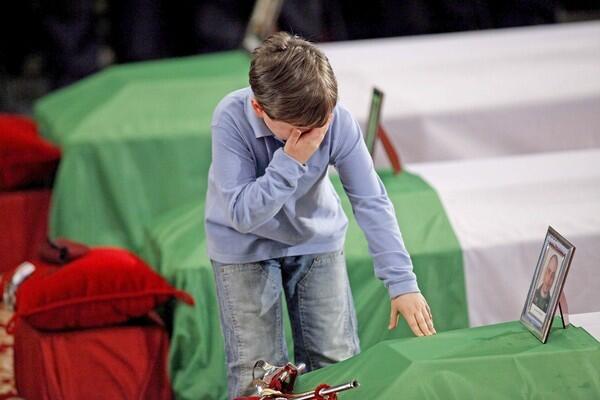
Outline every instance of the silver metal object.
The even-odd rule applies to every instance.
[[[10,281],[4,289],[3,295],[3,299],[4,303],[8,308],[9,310],[14,311],[16,303],[16,292],[20,284],[24,281],[35,271],[35,267],[32,263],[28,262],[24,262],[17,267]]]
[[[303,363],[296,365],[289,363],[283,366],[278,366],[272,365],[263,360],[260,360],[255,363],[252,373],[253,377],[252,385],[255,386],[257,394],[262,396],[271,395],[276,392],[271,389],[273,379],[277,376],[278,381],[285,382],[289,379],[295,379],[295,377],[291,378],[289,372],[284,368],[289,367],[296,371],[296,376],[297,376],[304,372],[307,366]],[[291,381],[291,382],[293,386],[293,381]]]
[[[356,388],[360,386],[359,382],[357,380],[353,380],[347,383],[323,389],[318,393],[321,397],[329,394],[336,393]],[[299,400],[309,400],[314,399],[316,394],[315,391],[311,391],[295,395],[290,399]]]

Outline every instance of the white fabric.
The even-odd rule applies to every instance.
[[[600,21],[508,29],[335,43],[322,45],[338,78],[340,98],[364,127],[367,117],[372,87],[377,86],[386,93],[382,113],[383,124],[405,163],[475,158],[526,153],[600,147]],[[379,143],[375,155],[376,167],[390,167]]]
[[[548,226],[553,227],[577,247],[566,284],[565,290],[571,313],[600,311],[600,149],[592,149],[478,160],[469,160],[414,164],[407,166],[409,170],[420,175],[436,189],[463,250],[466,286],[470,323],[475,326],[519,319]]]
[[[569,316],[570,322],[572,325],[584,328],[584,329],[599,341],[600,341],[600,312],[596,312],[594,313],[588,313],[572,315]]]

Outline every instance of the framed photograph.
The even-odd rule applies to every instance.
[[[377,141],[380,140],[384,150],[396,175],[402,171],[402,165],[398,154],[389,136],[381,124],[381,117],[384,95],[383,91],[375,87],[373,87],[370,106],[366,128],[364,134],[365,144],[372,159],[375,160],[375,149]]]
[[[370,155],[373,157],[379,128],[384,94],[381,90],[377,88],[373,88],[367,126],[365,132],[365,141]]]
[[[546,343],[558,304],[575,250],[574,246],[551,227],[549,227],[538,260],[520,320],[542,343]]]

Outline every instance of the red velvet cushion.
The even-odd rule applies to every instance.
[[[55,173],[61,154],[60,150],[39,136],[35,123],[28,118],[0,113],[0,190],[9,190],[47,183],[51,181]]]
[[[40,267],[31,276],[23,282],[17,291],[16,316],[25,319],[30,325],[41,330],[54,330],[70,328],[83,328],[104,326],[121,323],[131,318],[142,316],[173,297],[177,297],[189,304],[193,304],[193,300],[189,294],[175,289],[140,259],[127,251],[110,248],[97,248],[91,250],[85,255],[61,267],[52,266],[38,261],[33,264]]]

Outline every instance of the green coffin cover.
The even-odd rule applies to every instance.
[[[62,148],[62,158],[54,186],[50,223],[51,236],[64,236],[94,245],[119,245],[137,252],[143,241],[143,228],[155,218],[177,207],[203,199],[207,184],[207,173],[211,158],[210,125],[213,110],[219,101],[229,92],[248,85],[249,58],[245,52],[237,51],[186,58],[138,63],[111,67],[64,89],[49,94],[35,104],[35,116],[44,135]]]
[[[225,360],[212,269],[206,254],[203,223],[204,206],[200,201],[165,214],[147,233],[142,255],[176,286],[189,292],[196,298],[196,308],[180,305],[175,307],[173,336],[171,346],[171,370],[174,389],[178,399],[206,399],[225,398],[226,384]],[[419,177],[406,172],[397,176],[383,171],[380,175],[394,204],[407,246],[411,253],[421,289],[426,296],[433,312],[437,331],[468,327],[462,267],[462,253],[435,192]],[[359,325],[359,334],[363,351],[383,340],[411,336],[406,324],[403,320],[395,331],[388,331],[389,311],[389,298],[383,284],[375,278],[364,235],[354,220],[350,206],[337,177],[333,177],[334,185],[340,193],[346,213],[350,218],[345,250],[349,274]]]
[[[297,392],[312,390],[321,382],[334,386],[357,378],[361,387],[340,394],[340,400],[365,399],[429,399],[433,400],[496,399],[600,399],[600,344],[583,329],[570,326],[565,331],[556,320],[549,340],[545,345],[540,342],[519,322],[514,322],[442,333],[431,337],[389,340],[378,344],[351,359],[299,377],[295,388]]]

